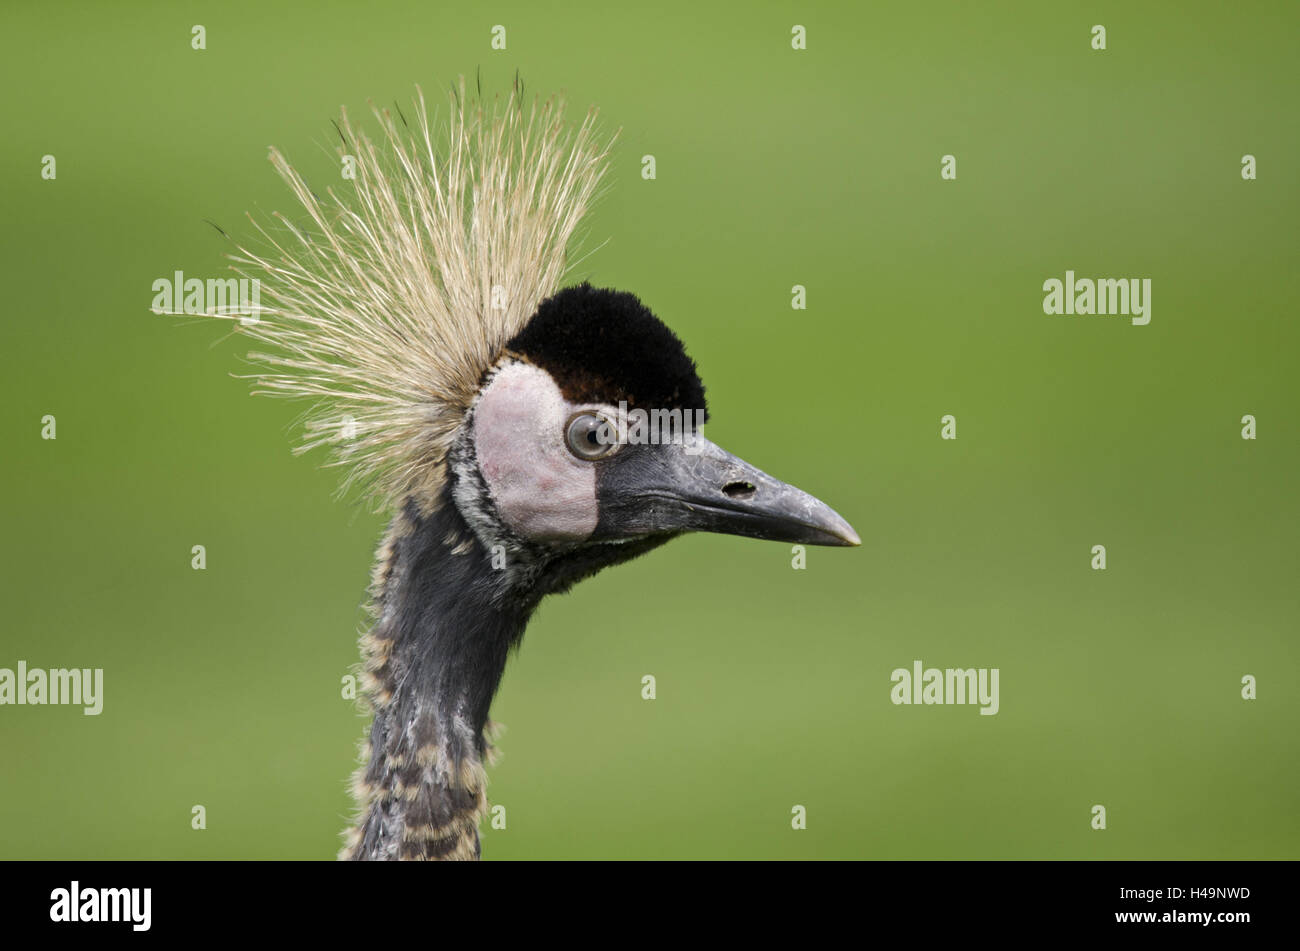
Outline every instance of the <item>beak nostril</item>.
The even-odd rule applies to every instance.
[[[734,499],[743,499],[751,497],[756,491],[756,487],[752,483],[745,481],[737,481],[728,483],[723,486],[722,490],[725,495]]]

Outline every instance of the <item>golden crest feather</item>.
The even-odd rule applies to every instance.
[[[255,318],[241,321],[237,329],[268,347],[248,355],[266,368],[252,375],[256,392],[317,399],[296,452],[330,446],[331,464],[348,466],[344,487],[361,481],[384,507],[437,487],[449,444],[481,381],[505,344],[558,287],[568,269],[567,252],[605,174],[613,137],[599,140],[593,108],[579,124],[567,123],[561,97],[524,104],[520,83],[490,106],[467,98],[464,79],[450,92],[447,121],[434,126],[417,86],[413,119],[371,107],[382,131],[378,144],[354,127],[344,109],[339,124],[340,154],[353,156],[356,178],[319,196],[281,153],[272,148],[270,159],[307,214],[301,226],[276,213],[276,230],[254,222],[268,247],[259,254],[242,245],[232,259],[240,276],[259,280],[263,304]]]

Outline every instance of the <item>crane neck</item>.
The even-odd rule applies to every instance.
[[[451,451],[441,493],[437,501],[408,498],[392,521],[378,552],[371,588],[375,623],[362,640],[365,694],[375,717],[365,747],[366,764],[353,775],[359,815],[341,857],[356,859],[470,859],[479,857],[478,824],[487,808],[484,760],[489,759],[488,714],[511,648],[518,643],[537,603],[547,594],[562,592],[606,566],[629,560],[663,543],[670,535],[657,535],[615,544],[543,544],[521,538],[503,524],[475,462],[467,425]]]
[[[392,521],[378,553],[372,589],[376,622],[362,640],[365,690],[374,715],[366,748],[366,763],[353,777],[360,815],[341,857],[356,859],[471,859],[479,856],[478,824],[487,808],[484,763],[491,751],[485,732],[490,704],[502,677],[510,648],[520,639],[537,599],[514,591],[493,555],[464,520],[448,492],[431,511],[409,499]]]

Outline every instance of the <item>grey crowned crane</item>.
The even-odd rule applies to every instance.
[[[610,565],[630,560],[684,532],[703,531],[819,545],[857,545],[860,540],[846,521],[813,496],[769,476],[710,442],[698,430],[706,415],[704,388],[679,339],[632,294],[582,284],[562,289],[568,247],[604,176],[611,142],[597,140],[594,110],[580,124],[565,123],[560,100],[525,103],[520,86],[492,106],[468,99],[463,82],[451,92],[446,123],[433,124],[420,94],[412,118],[375,111],[383,133],[377,144],[354,129],[345,112],[337,128],[356,177],[319,195],[277,151],[270,158],[306,212],[299,222],[276,214],[276,227],[258,226],[262,239],[231,256],[240,275],[260,280],[263,306],[234,325],[267,348],[249,356],[263,365],[254,390],[315,400],[299,451],[324,445],[391,517],[372,576],[373,625],[361,639],[364,689],[373,720],[353,785],[359,811],[340,857],[354,859],[474,859],[480,855],[478,824],[487,809],[488,711],[508,658],[539,602]]]

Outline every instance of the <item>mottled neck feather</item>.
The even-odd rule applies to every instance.
[[[340,857],[351,859],[474,859],[480,855],[478,825],[487,807],[484,762],[490,752],[485,731],[490,704],[501,678],[510,647],[518,641],[536,602],[531,598],[509,597],[501,572],[493,570],[491,556],[446,495],[431,512],[410,500],[393,520],[378,555],[373,586],[376,623],[362,641],[366,691],[375,716],[364,755],[368,761],[353,777],[360,816]]]

